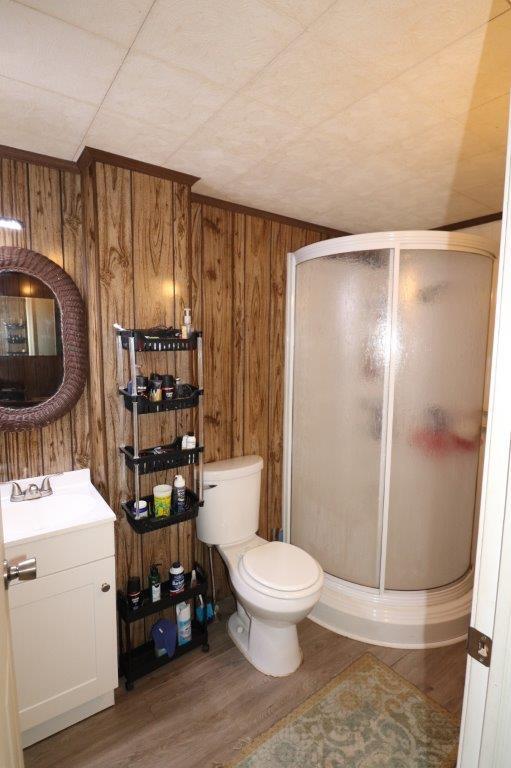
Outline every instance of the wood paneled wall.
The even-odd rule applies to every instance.
[[[82,246],[82,206],[80,177],[78,173],[0,156],[0,210],[2,215],[15,217],[24,223],[23,231],[0,230],[0,244],[30,248],[40,252],[64,268],[73,279],[86,299]],[[27,477],[87,467],[90,462],[88,396],[87,390],[71,413],[44,428],[20,433],[0,434],[0,476],[2,480]]]
[[[264,460],[261,494],[259,534],[265,538],[274,538],[282,524],[281,492],[282,477],[284,355],[285,305],[287,253],[329,236],[320,229],[285,223],[281,219],[245,212],[234,206],[230,208],[192,194],[192,255],[197,283],[194,292],[193,316],[204,332],[205,346],[205,460],[212,461],[248,454],[259,454]],[[215,555],[215,572],[220,594],[225,594],[227,589],[223,567]]]
[[[87,302],[90,368],[88,389],[72,413],[42,430],[0,436],[0,462],[4,479],[90,466],[95,485],[117,513],[117,584],[124,588],[129,572],[145,578],[150,562],[161,562],[165,570],[174,559],[181,559],[187,569],[196,555],[205,563],[206,553],[197,542],[193,523],[182,524],[142,538],[133,533],[120,510],[120,501],[132,496],[131,473],[125,471],[117,447],[132,440],[130,420],[117,393],[114,321],[128,327],[181,323],[184,306],[192,306],[194,324],[205,333],[205,440],[207,461],[254,453],[264,458],[259,534],[270,539],[281,526],[282,442],[286,256],[289,251],[335,234],[310,226],[191,194],[193,179],[129,162],[117,163],[114,157],[98,153],[82,165],[82,174],[8,157],[1,160],[0,211],[27,223],[22,233],[0,232],[3,244],[19,244],[38,250],[61,264],[77,283]],[[165,415],[149,414],[140,419],[140,438],[145,447],[163,442],[194,427],[195,413],[184,411]],[[176,371],[184,381],[194,379],[187,354],[140,355],[145,374],[154,369]],[[172,481],[173,472],[142,478],[142,493],[149,493],[155,482]],[[220,595],[228,591],[223,569],[217,557],[215,567]]]

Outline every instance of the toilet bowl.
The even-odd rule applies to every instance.
[[[280,542],[269,542],[256,535],[259,515],[260,482],[263,462],[259,456],[248,456],[209,464],[204,467],[204,504],[197,519],[197,535],[200,540],[211,546],[216,546],[227,567],[237,603],[237,611],[229,618],[228,631],[235,644],[248,660],[260,671],[271,676],[284,676],[292,673],[299,667],[302,659],[297,633],[297,623],[306,617],[319,599],[323,583],[323,570],[312,557],[296,546]]]

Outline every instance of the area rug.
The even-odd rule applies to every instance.
[[[368,653],[361,657],[324,687],[269,730],[250,743],[229,767],[237,768],[455,768],[458,739],[458,726],[456,718],[375,657]]]

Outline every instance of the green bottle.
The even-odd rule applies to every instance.
[[[160,576],[158,568],[161,564],[152,564],[150,565],[148,581],[149,583],[149,588],[152,602],[158,602],[161,598],[161,585]]]

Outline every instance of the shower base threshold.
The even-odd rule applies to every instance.
[[[473,571],[471,570],[459,580],[447,586],[423,591],[384,591],[356,585],[326,574],[321,598],[308,618],[330,630],[353,639],[381,646],[410,649],[432,648],[462,642],[467,636],[472,599]]]

